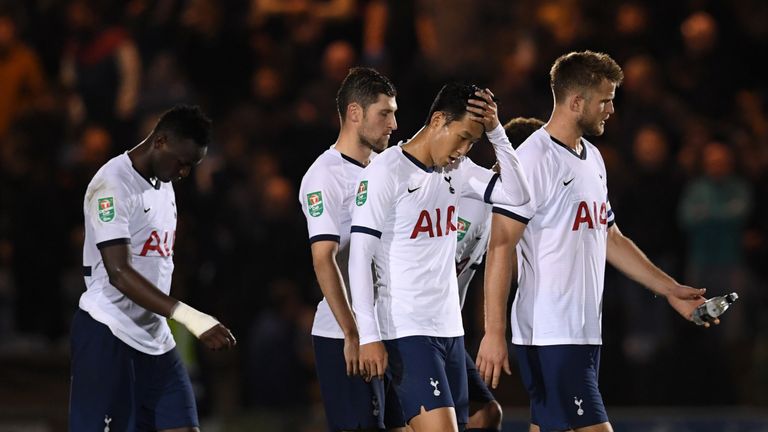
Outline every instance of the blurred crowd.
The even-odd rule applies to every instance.
[[[126,0],[0,0],[0,351],[46,351],[66,344],[70,320],[84,287],[81,272],[83,195],[88,181],[105,161],[142,141],[160,113],[176,103],[200,104],[214,120],[216,137],[206,159],[185,182],[175,185],[180,210],[172,294],[220,318],[238,337],[240,348],[230,356],[190,350],[205,414],[260,407],[303,407],[319,403],[309,331],[320,292],[314,278],[305,225],[296,194],[301,177],[315,158],[336,140],[338,124],[334,93],[352,65],[375,66],[398,86],[398,126],[392,142],[411,137],[423,123],[433,97],[446,80],[467,80],[492,89],[499,98],[501,120],[522,116],[547,120],[552,105],[548,71],[554,59],[570,50],[607,51],[624,69],[625,81],[617,92],[616,109],[603,136],[593,139],[603,154],[609,174],[609,194],[619,227],[658,265],[688,285],[708,288],[709,297],[735,291],[742,297],[716,329],[705,331],[677,318],[665,302],[610,271],[606,279],[602,389],[609,404],[768,404],[768,236],[768,80],[761,63],[768,47],[768,4],[761,0],[612,1],[584,0]],[[477,277],[465,315],[468,347],[476,347],[482,334],[482,277]],[[492,162],[488,146],[478,145],[469,155],[483,165]]]

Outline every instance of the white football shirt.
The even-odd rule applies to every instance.
[[[106,325],[116,337],[138,351],[153,355],[165,354],[176,345],[165,318],[139,306],[110,284],[99,248],[112,244],[127,244],[130,249],[132,267],[165,294],[169,294],[174,266],[173,257],[177,216],[174,191],[171,183],[158,183],[159,189],[135,170],[128,155],[124,153],[108,161],[95,175],[87,187],[84,202],[85,235],[83,261],[86,289],[80,298],[79,306],[96,320]]]
[[[460,197],[489,202],[524,203],[530,199],[524,173],[503,130],[500,126],[487,134],[496,149],[505,183],[497,182],[499,176],[465,158],[444,168],[433,169],[425,166],[399,146],[384,151],[363,171],[358,184],[352,223],[352,234],[349,267],[353,307],[358,323],[361,344],[416,335],[444,337],[463,336],[455,262],[457,219],[457,207]],[[375,267],[378,298],[374,307],[371,271],[371,257]],[[364,244],[376,239],[376,247],[370,248]]]
[[[467,198],[463,198],[459,200],[457,228],[457,245],[455,259],[461,309],[463,308],[469,285],[486,252],[490,234],[492,206],[485,202]]]
[[[615,221],[608,198],[606,169],[598,148],[582,138],[582,153],[578,154],[551,136],[543,127],[530,136],[517,150],[526,171],[533,198],[528,205],[515,207],[498,206],[492,211],[509,216],[528,224],[517,249],[519,282],[511,313],[512,343],[522,345],[601,344],[601,322],[605,267],[607,230]]]
[[[322,240],[334,241],[339,243],[336,260],[349,296],[348,264],[351,217],[351,210],[356,192],[357,179],[363,169],[362,164],[331,147],[319,156],[304,175],[300,186],[299,199],[304,214],[306,218],[308,231],[311,243]],[[311,335],[332,338],[344,339],[344,335],[333,314],[325,298],[317,306]],[[377,153],[371,152],[371,159],[375,157]]]

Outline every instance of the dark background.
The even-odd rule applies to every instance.
[[[736,291],[742,297],[717,329],[704,330],[682,320],[664,302],[609,270],[606,276],[601,389],[614,418],[655,417],[674,406],[727,424],[732,413],[765,413],[768,402],[768,330],[766,280],[768,269],[768,150],[767,81],[763,64],[768,47],[768,3],[760,0],[705,1],[491,0],[255,0],[0,1],[0,431],[63,431],[67,407],[69,323],[82,290],[82,198],[89,179],[105,161],[142,141],[161,112],[179,102],[199,104],[215,121],[216,138],[207,158],[186,181],[176,185],[179,209],[173,295],[219,318],[237,334],[239,347],[233,353],[206,353],[182,330],[176,336],[193,376],[207,430],[322,430],[322,414],[309,334],[316,302],[322,297],[314,278],[304,222],[297,198],[299,180],[314,159],[336,139],[338,124],[334,95],[349,67],[367,64],[387,74],[398,88],[398,125],[391,144],[413,135],[422,124],[436,91],[449,79],[467,80],[492,89],[499,98],[502,122],[516,116],[548,118],[551,108],[548,69],[558,56],[572,50],[607,51],[624,68],[625,82],[617,91],[616,108],[603,137],[594,138],[608,167],[610,197],[618,225],[661,267],[686,284],[707,288],[710,296]],[[468,346],[474,354],[482,334],[482,271],[478,272],[464,312]],[[514,368],[496,394],[512,420],[525,421],[527,400]],[[469,155],[487,166],[493,154],[481,143]]]

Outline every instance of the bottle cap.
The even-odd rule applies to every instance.
[[[735,292],[729,293],[731,294],[726,295],[726,299],[729,303],[733,303],[734,302],[739,298],[737,293]]]

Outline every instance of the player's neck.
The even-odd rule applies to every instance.
[[[432,158],[429,144],[431,143],[428,135],[429,131],[426,127],[420,130],[406,143],[401,146],[403,150],[415,158],[425,166],[428,167],[433,167],[435,164]]]
[[[335,144],[335,149],[344,155],[357,161],[364,166],[367,166],[370,161],[372,150],[369,146],[363,144],[357,136],[342,130]]]
[[[147,138],[136,146],[128,151],[127,154],[135,170],[139,172],[144,178],[148,179],[154,177],[154,176],[151,170],[149,154],[150,154],[149,150],[150,144]]]
[[[557,112],[553,112],[552,116],[544,128],[550,135],[575,151],[579,150],[582,146],[581,141],[583,135],[581,129],[572,121],[563,117],[558,115]]]

